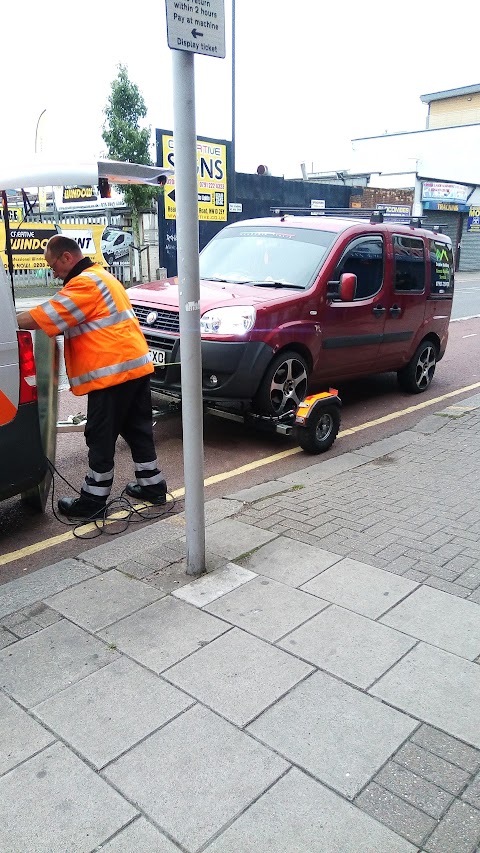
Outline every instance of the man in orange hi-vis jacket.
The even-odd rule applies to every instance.
[[[89,467],[78,498],[61,498],[58,503],[59,510],[68,517],[92,518],[103,514],[113,484],[115,444],[120,434],[130,446],[137,480],[127,485],[126,492],[132,497],[158,504],[165,504],[167,488],[164,476],[158,467],[153,438],[150,375],[154,370],[147,344],[124,288],[118,280],[101,266],[84,257],[75,240],[57,234],[49,240],[45,252],[45,259],[57,277],[63,280],[63,288],[48,301],[16,316],[20,329],[42,329],[51,337],[64,333],[65,342],[65,363],[71,389],[74,395],[88,394],[87,421],[85,431]]]

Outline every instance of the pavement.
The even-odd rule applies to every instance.
[[[306,457],[304,470],[206,503],[207,574],[194,580],[185,573],[185,521],[183,515],[171,515],[137,531],[106,538],[74,559],[67,559],[0,586],[0,850],[4,853],[198,853],[471,853],[480,849],[480,501],[480,399],[480,394],[423,419],[416,427],[339,456]]]

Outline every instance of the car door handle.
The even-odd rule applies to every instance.
[[[383,316],[386,312],[386,308],[381,305],[377,305],[372,309],[372,313],[376,316]]]
[[[401,315],[402,311],[401,307],[395,304],[394,303],[389,310],[389,312],[392,317],[396,317]]]

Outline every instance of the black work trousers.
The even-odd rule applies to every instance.
[[[152,481],[159,480],[161,476],[156,465],[156,452],[153,438],[150,375],[103,389],[92,391],[88,394],[87,421],[85,431],[85,438],[88,448],[89,469],[82,488],[82,493],[89,498],[95,498],[103,501],[107,499],[113,482],[115,446],[117,438],[120,434],[129,445],[134,463],[146,463],[149,469],[148,473]]]

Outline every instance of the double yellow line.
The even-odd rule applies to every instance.
[[[470,391],[480,388],[480,381],[436,397],[388,414],[376,419],[339,431],[339,438],[357,433],[378,425],[392,421],[406,415],[432,406]],[[303,452],[301,448],[295,447],[246,464],[222,473],[210,476],[203,481],[205,487],[230,479],[296,454]],[[0,556],[0,566],[52,547],[74,538],[74,533],[70,530],[64,533]],[[78,534],[86,534],[91,531],[95,530],[95,524],[91,523],[77,529]],[[183,486],[172,493],[173,498],[180,498],[184,496],[185,490]],[[110,517],[112,521],[124,517],[123,513],[119,512]]]

